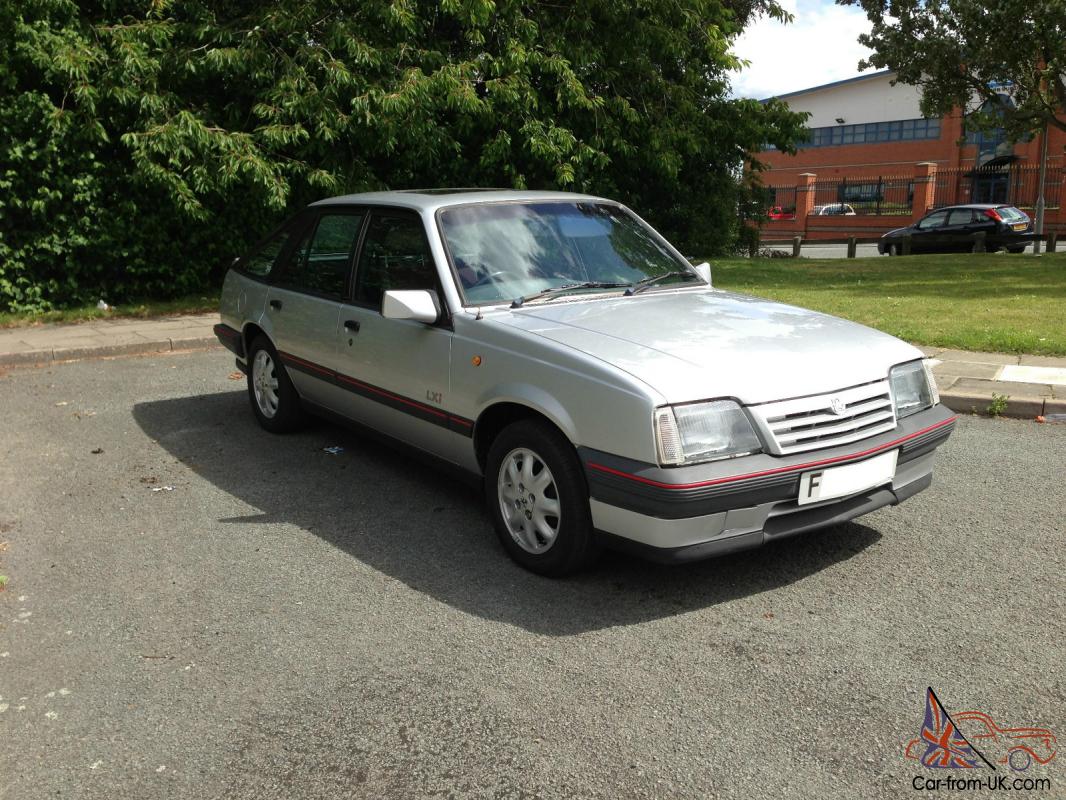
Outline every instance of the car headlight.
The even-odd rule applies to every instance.
[[[692,464],[760,452],[761,446],[748,418],[739,405],[730,399],[663,407],[655,412],[655,427],[660,463],[664,465]]]
[[[939,393],[928,360],[919,360],[893,367],[890,373],[890,381],[897,419],[901,419],[910,415],[931,407],[939,402]]]

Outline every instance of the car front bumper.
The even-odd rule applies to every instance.
[[[899,503],[931,484],[934,450],[949,437],[956,419],[946,407],[938,406],[902,420],[896,429],[858,443],[785,457],[759,455],[687,467],[666,469],[584,448],[579,449],[588,481],[593,525],[604,544],[662,562],[685,562],[754,547],[776,539],[844,522],[882,507]],[[808,505],[797,504],[801,474],[862,461],[897,449],[896,469],[891,482],[848,496]]]

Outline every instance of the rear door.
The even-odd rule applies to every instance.
[[[969,208],[956,208],[949,211],[947,220],[940,236],[943,249],[953,252],[970,252],[973,248],[975,234],[978,230],[974,222],[974,210]]]
[[[270,321],[279,355],[301,396],[329,407],[333,380],[332,375],[337,359],[337,333],[340,322],[340,310],[349,285],[355,251],[366,213],[360,209],[330,208],[318,212],[297,239],[269,291],[266,313]]]
[[[384,291],[424,289],[437,293],[438,303],[443,303],[438,270],[428,246],[427,233],[422,218],[412,211],[382,207],[371,210],[360,251],[351,301],[343,307],[338,334],[338,387],[347,391],[344,414],[391,436],[452,461],[462,460],[461,448],[469,449],[472,423],[450,415],[450,365],[452,333],[448,311],[442,307],[441,319],[435,324],[383,318],[380,305]]]

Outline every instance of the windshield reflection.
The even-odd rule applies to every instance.
[[[700,281],[689,265],[670,251],[652,230],[619,206],[605,203],[561,201],[557,202],[478,204],[445,209],[440,215],[443,234],[467,304],[502,302],[531,296],[562,287],[572,287],[573,292],[611,291],[610,287],[588,287],[583,284],[612,284],[633,285],[661,276],[655,287]]]

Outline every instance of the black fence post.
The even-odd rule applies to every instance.
[[[902,238],[901,250],[901,254],[908,257],[911,253],[911,237],[909,234],[905,234]]]
[[[857,249],[857,239],[854,235],[848,238],[847,247],[847,258],[855,258]]]
[[[1055,253],[1056,251],[1058,235],[1057,231],[1052,231],[1047,234],[1046,251],[1048,253]]]
[[[985,231],[980,231],[974,234],[974,242],[972,252],[977,253],[986,253],[986,237],[987,235]]]
[[[801,250],[802,236],[798,236],[793,237],[793,252],[792,254],[793,258],[800,258]]]

